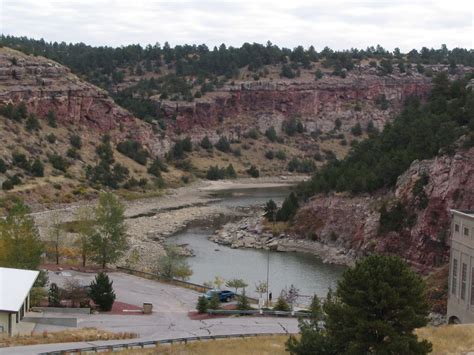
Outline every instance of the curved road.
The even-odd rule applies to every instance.
[[[154,308],[152,315],[113,315],[99,314],[78,316],[78,328],[93,327],[114,332],[133,332],[139,334],[139,339],[131,339],[130,342],[211,335],[246,334],[253,333],[298,333],[298,321],[293,318],[253,317],[218,318],[203,320],[192,320],[188,318],[187,313],[195,308],[199,293],[191,290],[121,273],[112,273],[108,275],[112,278],[117,301],[140,306],[145,302],[151,302]],[[41,352],[99,345],[128,342],[123,340],[74,343],[50,344],[4,348],[0,348],[0,354],[32,354]],[[87,286],[94,277],[94,274],[81,273],[66,271],[60,275],[49,273],[50,282],[56,282],[60,287],[69,279],[77,280],[82,284]],[[45,330],[52,331],[66,329],[63,327],[37,325],[34,331],[40,333]]]

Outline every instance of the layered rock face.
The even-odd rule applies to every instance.
[[[474,149],[459,151],[453,156],[440,156],[430,160],[415,161],[407,171],[399,178],[395,191],[388,196],[370,197],[316,196],[297,213],[294,231],[299,237],[311,238],[325,244],[354,250],[358,257],[370,252],[394,253],[401,256],[422,270],[431,268],[439,265],[448,259],[450,209],[474,209]],[[414,216],[415,221],[413,226],[397,232],[379,233],[380,206],[389,199],[396,199],[402,202]],[[415,184],[424,174],[430,178],[423,188],[428,202],[425,208],[418,207],[414,189]]]
[[[131,136],[147,144],[152,144],[153,140],[150,127],[143,122],[135,118],[127,111],[115,104],[105,91],[81,80],[70,72],[68,68],[41,57],[28,56],[20,52],[5,48],[0,48],[0,105],[10,102],[15,104],[22,101],[27,105],[28,111],[35,114],[40,118],[45,117],[49,111],[55,112],[58,122],[84,128],[85,133],[97,134],[110,133],[114,139],[118,140]]]
[[[347,131],[357,123],[365,127],[371,120],[377,128],[382,128],[389,119],[398,111],[407,97],[414,95],[423,99],[427,96],[431,86],[431,79],[415,73],[410,76],[403,74],[388,76],[378,76],[368,68],[348,73],[346,78],[327,76],[316,81],[289,80],[244,82],[239,84],[227,85],[210,95],[190,103],[162,101],[159,104],[166,116],[175,118],[175,126],[180,133],[203,129],[211,129],[224,122],[230,125],[242,124],[241,118],[245,118],[243,128],[256,127],[264,130],[273,125],[278,131],[283,120],[289,117],[300,117],[309,132],[319,130],[326,132],[334,129],[336,119],[341,120],[341,130]],[[388,102],[388,109],[382,110],[377,102],[384,96]]]

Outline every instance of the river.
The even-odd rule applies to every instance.
[[[256,296],[255,285],[258,281],[265,281],[267,273],[267,261],[269,261],[269,289],[275,299],[279,295],[281,290],[293,284],[300,290],[300,294],[308,296],[315,294],[321,297],[325,296],[329,287],[334,288],[345,267],[336,265],[324,264],[318,257],[303,253],[278,252],[255,249],[235,249],[210,242],[208,238],[223,221],[211,222],[204,226],[189,228],[167,240],[174,244],[187,244],[194,251],[195,255],[186,259],[194,272],[189,281],[200,284],[213,280],[216,275],[228,280],[234,278],[240,278],[248,282],[247,295]],[[288,192],[288,188],[257,188],[259,189],[229,190],[220,192],[215,196],[221,198],[217,203],[233,208],[243,208],[258,205],[262,205],[271,198],[280,204]],[[298,302],[305,303],[305,297],[302,297]]]

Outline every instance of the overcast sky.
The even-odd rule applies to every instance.
[[[404,51],[424,46],[437,48],[444,43],[450,48],[457,47],[473,48],[473,1],[459,0],[390,0],[372,0],[350,1],[326,0],[303,1],[297,0],[208,1],[202,0],[186,1],[132,0],[0,0],[0,29],[3,34],[41,38],[50,41],[83,42],[88,44],[117,46],[135,43],[148,44],[169,42],[172,46],[178,44],[206,44],[211,47],[223,43],[237,47],[246,42],[266,43],[268,39],[276,45],[293,48],[298,45],[308,46],[312,44],[319,50],[326,46],[336,49],[365,48],[370,45],[380,44],[389,50],[398,47]]]

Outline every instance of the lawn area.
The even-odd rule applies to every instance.
[[[421,338],[426,339],[433,344],[433,350],[432,354],[436,355],[461,354],[470,351],[474,351],[474,324],[465,324],[461,325],[448,325],[437,327],[426,327],[416,330],[416,334]]]
[[[165,354],[169,355],[186,354],[227,355],[239,355],[243,354],[256,355],[276,355],[289,354],[285,350],[285,343],[289,336],[285,335],[277,336],[261,336],[253,338],[229,339],[224,339],[192,342],[188,344],[159,345],[155,348],[148,349],[126,350],[120,353],[130,355],[141,354]]]

